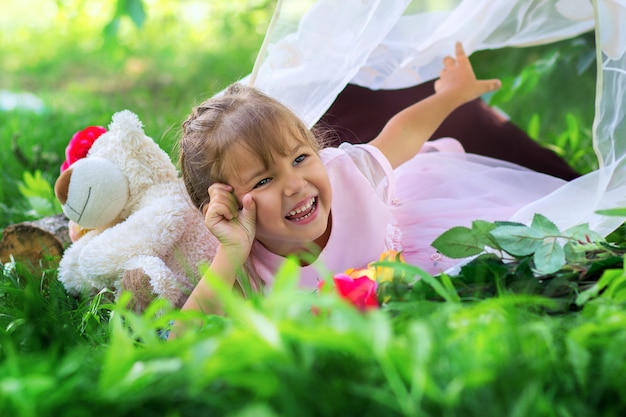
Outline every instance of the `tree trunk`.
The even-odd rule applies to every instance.
[[[71,242],[69,237],[68,220],[64,214],[59,214],[34,221],[15,224],[7,226],[4,230],[0,242],[0,261],[4,263],[9,262],[13,259],[17,262],[21,262],[34,271],[40,271],[45,268],[52,268],[57,267],[64,250]]]

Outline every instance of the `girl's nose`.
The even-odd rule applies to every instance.
[[[293,174],[287,179],[285,185],[284,192],[286,196],[296,195],[303,190],[307,182],[302,176]]]

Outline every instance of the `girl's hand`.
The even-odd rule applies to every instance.
[[[256,209],[255,202],[249,194],[245,195],[242,202],[243,206],[240,211],[232,189],[230,185],[215,183],[208,188],[210,203],[202,208],[206,226],[220,242],[210,266],[210,271],[223,279],[225,284],[232,287],[236,281],[239,270],[249,256],[256,230]],[[207,280],[201,279],[198,283],[181,309],[198,311],[208,314],[223,314],[223,307],[218,297],[210,286]],[[175,324],[169,338],[175,337],[180,331],[181,324]]]
[[[456,60],[450,56],[445,57],[443,61],[444,67],[440,74],[440,78],[435,82],[434,86],[436,94],[449,93],[459,100],[459,105],[480,97],[483,94],[500,88],[501,84],[500,80],[496,79],[484,80],[477,80],[470,62],[460,42],[456,42]]]
[[[256,231],[256,204],[249,194],[245,195],[242,200],[243,207],[240,211],[231,186],[224,184],[217,183],[208,188],[210,203],[204,208],[205,224],[228,253],[234,262],[243,264],[250,252]]]

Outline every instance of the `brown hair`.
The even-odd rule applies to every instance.
[[[321,147],[321,143],[299,118],[285,106],[256,89],[239,84],[232,84],[222,95],[210,98],[194,108],[192,113],[183,124],[182,137],[179,146],[179,162],[186,189],[194,205],[201,210],[209,202],[208,189],[213,183],[226,181],[226,175],[237,175],[230,163],[228,153],[234,144],[243,144],[259,157],[267,168],[271,165],[273,151],[285,156],[287,150],[287,137],[295,138],[310,146],[317,152]]]
[[[182,135],[179,144],[179,164],[186,189],[194,205],[200,210],[209,202],[208,188],[215,182],[225,183],[227,175],[237,175],[230,160],[230,151],[234,144],[242,144],[258,156],[266,167],[270,166],[274,152],[284,156],[288,152],[287,141],[290,136],[310,146],[317,152],[323,146],[316,137],[294,113],[276,100],[253,88],[238,84],[233,84],[221,95],[209,99],[195,107],[182,126]],[[248,259],[243,267],[247,279],[238,276],[237,283],[244,294],[248,292],[246,288],[253,291],[262,290],[263,283],[252,263]]]

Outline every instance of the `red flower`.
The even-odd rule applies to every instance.
[[[106,131],[105,127],[95,126],[91,126],[75,133],[66,148],[66,158],[61,167],[61,172],[65,171],[68,167],[76,161],[85,157],[96,139]]]
[[[341,297],[349,301],[361,311],[378,307],[378,301],[376,291],[378,282],[364,275],[356,278],[353,278],[345,274],[338,274],[332,277],[336,288]],[[324,284],[324,281],[319,281],[318,288],[322,288]]]

